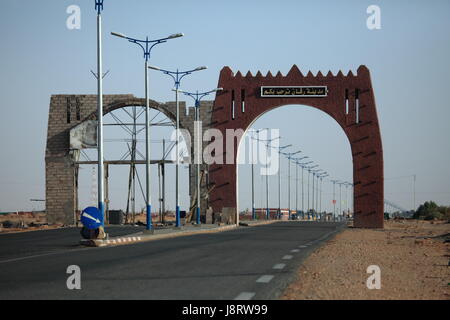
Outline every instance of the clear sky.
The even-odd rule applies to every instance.
[[[237,71],[287,72],[294,63],[304,72],[354,71],[363,63],[370,69],[374,88],[384,148],[386,198],[407,208],[413,208],[412,175],[417,175],[417,204],[426,200],[433,200],[441,204],[450,204],[449,134],[450,104],[448,98],[448,87],[450,47],[450,2],[446,0],[421,1],[351,0],[345,1],[255,0],[237,1],[186,0],[180,1],[104,0],[104,70],[111,70],[104,83],[105,93],[129,93],[143,97],[143,58],[138,48],[108,34],[112,30],[132,36],[156,38],[179,32],[186,33],[184,37],[156,47],[152,53],[151,64],[170,69],[184,69],[206,64],[209,68],[187,78],[182,87],[187,90],[206,90],[216,87],[220,69],[226,65]],[[0,68],[1,115],[0,120],[0,211],[30,209],[34,206],[28,199],[45,197],[45,167],[44,158],[50,94],[77,94],[96,93],[96,83],[90,71],[96,69],[96,38],[94,0],[49,0],[31,1],[1,0],[0,5],[0,31],[1,35]],[[327,115],[309,108],[292,106],[275,110],[263,116],[255,123],[255,127],[278,127],[286,141],[301,149],[335,178],[352,181],[349,143],[339,126]],[[151,98],[161,102],[173,100],[172,83],[166,76],[151,72]],[[116,178],[124,187],[117,187],[111,202],[117,207],[124,207],[127,172],[118,168]],[[70,30],[66,27],[67,7],[74,4],[81,8],[81,30]],[[368,5],[377,4],[381,10],[381,30],[369,30],[366,25]],[[81,207],[89,201],[91,168],[87,168],[80,178]],[[249,186],[243,182],[241,208],[249,207]],[[249,178],[248,167],[240,171],[240,177]],[[187,204],[187,191],[183,191],[183,206]],[[277,206],[276,197],[272,197],[270,205]],[[287,167],[282,167],[282,174],[286,174]],[[331,193],[329,184],[325,191]],[[271,185],[276,186],[274,177]]]

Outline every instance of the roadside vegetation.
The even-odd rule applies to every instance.
[[[416,211],[413,216],[414,219],[427,220],[450,220],[450,207],[448,206],[440,206],[435,203],[436,202],[430,201],[428,201],[421,205],[420,205]]]

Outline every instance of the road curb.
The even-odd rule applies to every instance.
[[[98,247],[113,246],[129,244],[163,239],[200,234],[214,233],[232,230],[237,229],[241,224],[237,225],[232,225],[220,226],[216,228],[209,229],[191,230],[187,230],[164,234],[146,234],[142,232],[126,236],[118,237],[110,239],[105,240],[101,239],[80,239],[80,245],[91,247]],[[277,222],[279,220],[273,220],[271,221],[265,221],[248,224],[244,225],[247,227],[251,227],[270,224]]]
[[[239,226],[248,227],[250,227],[264,225],[270,224],[282,221],[280,220],[268,220],[270,221],[253,222],[255,223],[247,221],[239,222]]]
[[[145,234],[141,233],[120,237],[105,240],[95,239],[84,239],[80,240],[80,244],[85,246],[94,247],[116,246],[119,245],[130,244],[149,241],[156,240],[186,236],[197,234],[202,234],[213,233],[231,230],[238,228],[238,225],[231,225],[227,226],[224,226],[211,229],[195,230],[187,230],[164,234]]]

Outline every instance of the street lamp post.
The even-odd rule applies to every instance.
[[[307,192],[307,204],[308,218],[309,220],[310,201],[309,203],[310,198],[310,194],[309,190],[310,184],[310,175],[312,171],[312,169],[318,167],[318,165],[314,165],[306,168],[308,172]]]
[[[254,156],[253,141],[258,141],[258,136],[260,131],[265,130],[267,129],[265,128],[261,129],[253,130],[252,128],[250,139],[252,140],[251,145],[251,155],[252,153],[251,160],[252,158],[251,165],[251,170],[252,190],[252,220],[256,220],[256,205],[255,201],[254,182],[254,163],[255,165]],[[256,137],[254,137],[254,136],[256,132]]]
[[[322,220],[322,210],[321,206],[322,188],[322,181],[323,173],[318,176],[318,197],[317,206],[319,215],[319,219]]]
[[[250,137],[252,141],[251,142],[251,172],[252,190],[251,192],[252,196],[252,220],[256,220],[255,202],[254,183],[254,155],[253,144],[254,138],[252,137],[255,131],[252,131],[252,136]]]
[[[197,126],[197,156],[196,160],[197,164],[197,199],[196,218],[196,222],[198,226],[201,223],[200,218],[200,210],[201,206],[200,202],[201,200],[200,191],[200,167],[202,162],[202,135],[200,121],[200,100],[212,93],[223,90],[223,88],[216,88],[216,89],[205,92],[200,93],[197,91],[194,93],[183,91],[178,91],[194,99],[195,103],[195,118]]]
[[[298,165],[296,165],[295,168],[295,174],[296,178],[295,179],[296,183],[295,194],[296,194],[295,198],[296,216],[298,213]]]
[[[319,206],[319,176],[323,174],[325,171],[321,169],[317,170],[316,171],[316,183],[315,200],[315,206],[316,216],[318,216],[319,211],[320,213]]]
[[[306,170],[308,171],[307,188],[307,205],[308,219],[309,221],[309,210],[310,208],[309,203],[310,205],[309,200],[310,197],[308,196],[310,195],[309,190],[310,174],[311,172],[310,170]]]
[[[314,171],[312,171],[312,212],[313,218],[314,220],[315,203],[315,187],[314,189],[315,181],[315,176],[316,172]]]
[[[344,183],[340,183],[339,185],[339,189],[340,205],[340,213],[341,217],[343,215],[342,206],[342,184]]]
[[[414,174],[413,177],[413,211],[417,210],[416,205],[416,174]]]
[[[292,144],[290,144],[278,148],[278,157],[279,161],[278,176],[278,219],[282,218],[281,217],[281,151],[287,148],[292,146]]]
[[[305,157],[297,158],[293,159],[295,164],[296,164],[296,201],[295,199],[296,205],[296,216],[298,213],[298,168],[301,164],[300,161],[305,159],[310,158],[307,156],[303,156]],[[303,166],[302,168],[302,180],[303,178]],[[303,191],[303,186],[302,188],[302,193]],[[302,183],[303,185],[303,180]],[[303,207],[303,202],[302,205]]]
[[[170,76],[174,80],[176,104],[176,193],[175,201],[176,205],[176,227],[179,228],[181,224],[180,217],[179,192],[179,102],[178,97],[179,93],[179,89],[182,78],[196,71],[207,69],[207,67],[205,66],[198,67],[194,69],[186,71],[178,71],[180,70],[173,71],[165,70],[158,67],[152,66],[148,66],[148,68],[158,71]]]
[[[302,218],[304,219],[304,213],[305,215],[304,206],[304,166],[300,166],[302,167],[302,216],[303,216]]]
[[[269,185],[268,181],[269,175],[267,171],[266,174],[266,218],[268,221],[270,217],[269,200]],[[258,141],[266,143],[265,144],[266,148],[265,152],[266,156],[266,167],[268,170],[268,152],[270,144],[274,141],[278,139],[280,139],[279,135],[278,137],[277,137],[270,139],[261,139],[257,138]],[[262,130],[267,130],[270,128],[264,128],[256,131],[258,132]]]
[[[346,182],[344,186],[345,186],[345,195],[346,207],[345,211],[346,209],[346,213],[348,216],[349,211],[348,196],[348,182]]]
[[[97,11],[97,115],[98,121],[97,130],[98,171],[98,206],[102,219],[102,224],[104,227],[105,217],[104,194],[104,181],[103,148],[103,86],[102,55],[102,26],[101,13],[103,9],[103,0],[95,0],[95,8]]]
[[[323,172],[319,177],[320,181],[319,188],[320,192],[319,203],[319,209],[320,215],[322,212],[322,194],[323,178],[327,177],[329,176],[327,172]],[[322,221],[322,217],[321,215],[321,219]]]
[[[325,178],[329,177],[329,176],[328,172],[325,176],[322,177]],[[323,182],[321,179],[321,188],[323,188]],[[321,197],[321,201],[320,199],[321,205],[321,209],[322,207],[322,194]],[[326,209],[325,207],[325,211],[326,213]]]
[[[302,163],[297,163],[297,165],[300,165],[302,169],[302,219],[306,218],[305,217],[304,202],[304,170],[306,165],[313,163],[313,161],[308,161],[310,162]],[[310,158],[306,156],[307,157],[300,158],[296,160],[299,161],[306,158]]]
[[[341,189],[342,191],[342,185],[345,183],[343,182],[338,182],[339,186],[339,198],[340,202],[339,207],[339,214],[341,217],[343,213],[342,210],[342,194]]]
[[[184,36],[182,33],[174,34],[167,37],[154,40],[149,40],[147,36],[145,40],[143,40],[129,37],[122,34],[121,33],[111,32],[111,34],[120,38],[123,38],[134,44],[138,45],[142,49],[144,53],[145,65],[145,93],[146,107],[145,111],[146,153],[146,223],[146,230],[150,230],[154,227],[152,226],[151,209],[151,195],[150,172],[150,136],[149,113],[149,105],[148,70],[148,61],[150,57],[151,51],[153,47],[159,44],[167,42],[167,40]]]
[[[351,195],[351,209],[350,207],[352,215],[353,218],[354,212],[354,184],[352,183],[350,184],[351,190],[350,189]]]
[[[331,181],[333,184],[333,218],[334,222],[336,218],[336,205],[335,188],[335,184],[339,182],[339,180],[331,180]]]
[[[313,220],[315,216],[317,216],[316,196],[317,192],[315,189],[315,180],[317,173],[318,173],[323,170],[319,169],[316,169],[318,170],[313,170],[311,171],[313,175],[312,188],[312,208]]]
[[[312,183],[311,194],[312,192],[311,197],[312,195],[311,202],[311,210],[312,218],[314,218],[314,179],[315,181],[314,177],[315,175],[314,171],[311,171],[312,175]]]
[[[299,151],[287,153],[281,153],[288,157],[288,211],[289,209],[288,216],[288,220],[291,220],[291,192],[290,188],[291,186],[291,182],[290,180],[291,176],[290,172],[292,156],[301,152],[301,150],[299,150]]]
[[[348,187],[352,187],[353,184],[349,182],[345,182],[346,192],[346,199],[347,213],[347,217],[351,216],[350,215],[350,205],[348,195]]]

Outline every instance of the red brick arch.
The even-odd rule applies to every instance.
[[[350,71],[345,77],[341,71],[336,76],[330,72],[325,76],[320,73],[314,76],[310,71],[306,76],[294,65],[285,77],[279,71],[275,77],[269,72],[265,77],[259,72],[254,76],[249,73],[244,77],[239,71],[234,75],[229,67],[224,67],[221,71],[218,86],[224,89],[216,95],[213,109],[211,127],[219,129],[225,138],[226,129],[242,129],[246,131],[256,119],[269,110],[285,105],[303,105],[314,107],[328,114],[339,123],[349,140],[353,159],[354,202],[355,214],[354,224],[356,227],[379,228],[383,227],[384,190],[383,157],[381,137],[372,85],[369,70],[364,66],[359,67],[355,76]],[[237,208],[236,163],[238,141],[236,141],[234,152],[234,164],[211,164],[209,172],[209,182],[215,186],[210,195],[210,204],[215,212],[221,212],[225,207],[232,208]],[[328,92],[325,97],[261,97],[261,86],[326,86]],[[345,102],[348,97],[348,114]],[[242,110],[242,101],[245,101],[245,109]],[[357,109],[356,97],[360,103]],[[227,151],[224,144],[225,157]],[[233,101],[234,103],[234,118],[233,115]]]

